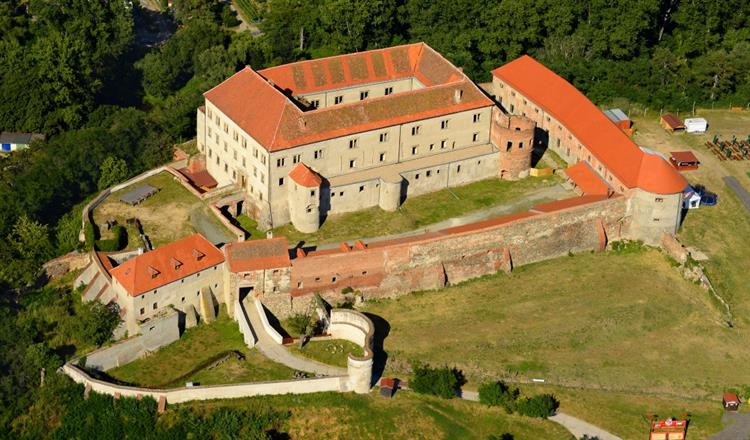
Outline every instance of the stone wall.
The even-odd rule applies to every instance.
[[[85,358],[85,367],[101,371],[106,371],[128,363],[175,341],[180,338],[179,319],[179,313],[173,309],[167,308],[158,316],[149,320],[141,325],[141,334],[123,341],[87,354]]]
[[[347,359],[347,370],[348,376],[347,389],[361,394],[368,393],[373,383],[372,371],[374,354],[373,349],[374,325],[368,317],[358,311],[343,309],[335,309],[331,312],[328,330],[333,338],[347,340],[362,347],[364,352],[361,357],[350,354]]]
[[[372,296],[382,296],[418,290],[434,289],[516,266],[558,257],[571,253],[604,249],[608,240],[616,240],[626,235],[629,225],[626,209],[627,199],[623,197],[606,198],[587,196],[539,205],[526,212],[407,238],[354,246],[342,244],[341,248],[308,253],[292,260],[291,283],[291,295],[264,295],[264,302],[275,315],[283,317],[306,308],[310,293],[318,292],[334,304],[344,298],[340,291],[346,287],[352,287]]]

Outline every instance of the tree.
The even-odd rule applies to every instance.
[[[447,399],[455,397],[459,394],[461,386],[465,383],[462,372],[454,368],[445,367],[433,368],[426,364],[418,363],[412,364],[412,378],[409,382],[410,387],[415,391],[420,393],[433,395]]]
[[[47,226],[31,219],[24,213],[17,221],[13,228],[12,233],[8,236],[6,252],[9,257],[6,262],[0,270],[0,279],[15,285],[20,284],[28,285],[34,281],[43,263],[54,254],[50,240]]]
[[[480,402],[489,406],[502,406],[508,413],[512,413],[515,407],[515,403],[520,393],[518,388],[511,389],[502,381],[494,381],[483,383],[479,388],[479,400]]]
[[[554,415],[559,406],[559,402],[552,394],[543,394],[519,400],[516,402],[516,409],[519,414],[530,417],[534,417],[545,418]]]
[[[114,185],[126,179],[129,175],[127,163],[122,159],[116,158],[112,156],[108,156],[101,165],[100,170],[100,176],[97,184],[99,189],[102,190]]]
[[[101,345],[112,337],[112,333],[120,322],[120,316],[114,308],[110,308],[96,301],[92,301],[82,304],[76,322],[74,329],[74,333],[77,338],[82,341],[90,341],[97,345]]]

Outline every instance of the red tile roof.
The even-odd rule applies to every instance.
[[[579,139],[581,143],[621,181],[629,188],[639,187],[641,179],[649,186],[648,191],[660,194],[675,193],[676,181],[683,180],[686,187],[687,183],[673,168],[668,172],[660,170],[655,177],[641,176],[655,171],[654,160],[649,160],[644,169],[641,163],[646,154],[634,143],[590,101],[572,85],[549,69],[529,56],[525,55],[494,70],[493,75],[502,80],[549,113]]]
[[[212,103],[270,152],[334,138],[443,115],[490,106],[493,102],[462,73],[425,44],[391,48],[391,67],[384,67],[386,72],[393,70],[421,79],[428,87],[305,112],[258,73],[247,67],[204,94],[206,100]],[[339,87],[354,79],[364,82],[380,81],[380,72],[377,53],[365,53],[315,60],[328,66],[320,87]],[[296,87],[307,91],[308,81],[316,81],[305,76],[313,71],[313,64],[295,64],[273,68],[271,75],[278,75],[278,87]],[[348,59],[364,59],[368,70],[354,76],[349,67],[342,67],[340,78],[338,67],[331,73],[332,65],[349,65]],[[397,53],[404,53],[400,59]],[[303,73],[294,75],[296,70]]]
[[[726,403],[732,402],[736,402],[737,404],[741,403],[739,398],[737,394],[731,393],[726,393],[724,394],[723,395],[723,401]]]
[[[194,234],[130,259],[111,270],[112,275],[125,289],[130,296],[137,296],[147,292],[222,263],[224,259],[223,253],[200,234]]]
[[[606,195],[611,189],[609,185],[592,169],[588,163],[584,161],[580,161],[574,165],[564,170],[566,174],[584,194],[597,195]]]
[[[675,152],[670,152],[670,156],[678,163],[682,162],[693,163],[700,163],[699,160],[692,151],[677,151]]]
[[[247,241],[227,244],[224,248],[226,258],[230,271],[235,272],[242,272],[267,269],[287,267],[291,265],[288,249],[288,243],[285,237],[278,237],[278,238]]]
[[[649,192],[659,194],[672,194],[682,192],[688,185],[686,179],[679,173],[665,160],[659,155],[644,152],[639,176],[637,186],[642,189]]]
[[[192,173],[188,167],[182,168],[176,170],[183,175],[195,186],[201,188],[213,188],[218,186],[218,182],[212,177],[208,171],[204,169]]]
[[[661,120],[669,126],[672,130],[679,129],[685,129],[684,125],[682,121],[671,113],[668,113],[661,115]]]
[[[288,174],[290,178],[300,185],[305,187],[312,188],[319,187],[322,182],[321,176],[309,168],[304,163],[300,162]]]

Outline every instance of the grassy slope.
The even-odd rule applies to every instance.
[[[318,232],[311,234],[304,234],[297,231],[290,224],[274,229],[274,236],[286,236],[292,244],[304,240],[307,244],[332,242],[385,235],[411,231],[444,220],[496,205],[522,201],[523,195],[533,190],[554,185],[560,182],[558,177],[535,178],[530,177],[517,182],[501,181],[497,179],[489,179],[462,186],[407,199],[397,212],[386,212],[376,207],[352,213],[334,215],[327,218]],[[518,211],[529,208],[529,206],[519,206]]]
[[[109,371],[109,375],[122,381],[149,387],[164,386],[181,386],[183,382],[194,381],[205,385],[238,382],[287,379],[292,377],[292,370],[282,365],[274,363],[253,350],[249,350],[244,343],[236,323],[223,313],[215,322],[209,325],[202,324],[185,332],[181,339],[163,348],[154,354]],[[216,355],[229,350],[241,351],[246,357],[245,361],[230,360],[210,370],[203,370],[184,379],[180,378]]]
[[[487,408],[472,402],[453,400],[448,401],[407,392],[397,393],[391,401],[374,394],[368,395],[320,393],[306,395],[268,396],[238,400],[192,403],[186,404],[199,408],[228,405],[247,408],[270,407],[278,411],[289,411],[291,415],[287,429],[292,439],[473,439],[483,440],[490,435],[498,435],[509,431],[516,440],[567,439],[573,438],[561,426],[545,420],[508,415],[501,410]]]

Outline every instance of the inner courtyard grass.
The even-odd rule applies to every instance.
[[[316,244],[402,233],[419,229],[428,225],[490,207],[503,204],[516,204],[514,211],[521,211],[529,208],[536,203],[524,202],[523,197],[536,190],[556,185],[562,181],[558,176],[530,177],[515,182],[490,179],[414,197],[408,198],[396,212],[387,212],[377,207],[351,213],[334,215],[327,217],[318,232],[310,234],[300,233],[290,224],[274,229],[274,236],[286,236],[292,244],[303,241],[307,244]]]
[[[317,341],[309,341],[301,350],[296,343],[289,347],[292,353],[318,361],[323,363],[340,367],[346,367],[348,356],[350,353],[358,357],[363,355],[363,349],[359,346],[351,342],[345,340],[333,339],[335,340]]]
[[[548,420],[509,415],[503,409],[486,407],[477,403],[455,399],[447,400],[421,395],[411,392],[397,392],[392,399],[384,399],[375,392],[368,395],[321,393],[306,395],[267,396],[244,399],[185,403],[198,410],[226,406],[254,409],[271,409],[291,413],[285,429],[292,439],[472,439],[485,440],[491,435],[511,434],[514,440],[569,440],[574,438],[564,428]]]
[[[185,382],[197,382],[203,385],[287,379],[292,378],[293,370],[267,359],[255,350],[251,350],[245,345],[236,323],[223,313],[212,324],[201,324],[196,327],[186,330],[180,339],[150,355],[107,372],[113,378],[131,384],[148,387],[172,387],[183,386]],[[235,350],[246,356],[244,360],[231,359],[213,368],[193,372],[220,354]]]

